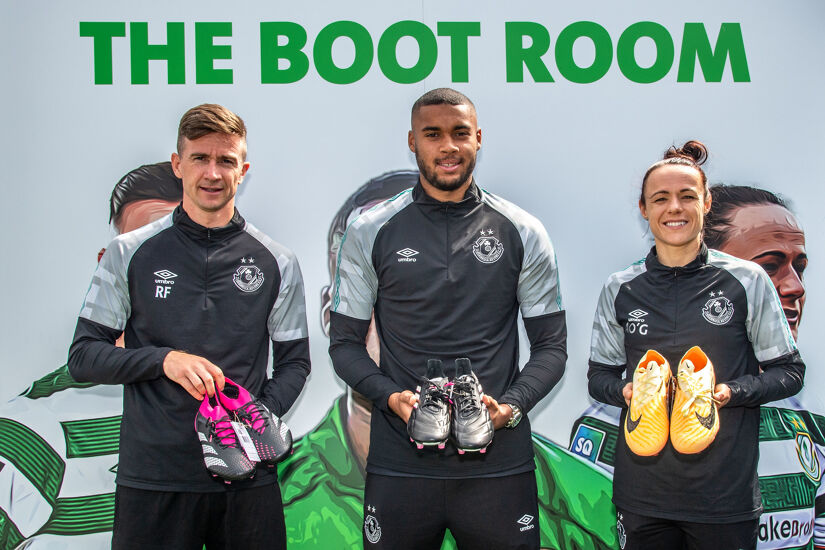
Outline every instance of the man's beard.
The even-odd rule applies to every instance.
[[[426,166],[418,155],[416,155],[416,161],[421,174],[427,182],[437,189],[444,191],[453,191],[462,187],[472,176],[476,160],[474,156],[466,163],[466,168],[460,173],[458,178],[454,181],[446,181],[437,176],[435,170],[431,170]]]

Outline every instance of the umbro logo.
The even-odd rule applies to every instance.
[[[175,283],[173,279],[177,277],[177,274],[167,269],[162,269],[153,273],[157,278],[154,280],[155,284],[155,291],[154,298],[167,299],[172,291],[172,287]]]
[[[625,331],[629,334],[633,334],[637,333],[643,335],[647,335],[649,327],[645,318],[650,313],[638,308],[626,314],[628,315]]]
[[[413,257],[419,254],[419,252],[410,248],[403,248],[395,253],[402,257],[397,259],[400,262],[414,262],[418,261]]]
[[[515,522],[522,526],[519,531],[526,531],[534,528],[536,526],[533,524],[534,516],[527,514],[525,514]]]
[[[529,524],[533,521],[534,517],[528,514],[524,514],[518,521],[517,519],[517,523],[524,525],[528,525]]]

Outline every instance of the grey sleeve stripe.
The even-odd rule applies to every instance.
[[[731,256],[715,250],[709,250],[709,263],[725,270],[740,282],[746,291],[748,310],[746,329],[757,360],[761,362],[766,362],[789,354],[797,349],[775,288],[768,275],[758,264]]]
[[[542,223],[535,217],[508,201],[482,190],[483,201],[508,219],[518,230],[524,250],[524,254],[518,284],[518,299],[523,318],[530,318],[557,312],[563,309],[562,298],[556,257],[552,243]]]
[[[646,269],[643,261],[611,275],[604,286],[598,301],[591,337],[590,359],[595,362],[607,365],[623,365],[627,363],[624,342],[624,330],[616,318],[615,305],[616,298],[622,285],[644,273]]]
[[[375,240],[381,227],[391,218],[412,203],[412,189],[405,191],[386,201],[377,205],[351,222],[343,236],[338,255],[334,285],[332,311],[357,319],[370,320],[377,295],[378,281],[372,261],[372,252]]]
[[[172,213],[134,231],[118,236],[110,243],[97,267],[78,316],[116,330],[123,330],[131,313],[131,308],[128,285],[128,268],[132,258],[141,245],[149,239],[172,225]]]
[[[305,294],[301,271],[297,259],[291,250],[278,243],[249,223],[245,227],[245,231],[259,242],[273,255],[279,268],[281,280],[278,295],[270,311],[267,324],[271,340],[283,342],[309,337],[306,316]]]

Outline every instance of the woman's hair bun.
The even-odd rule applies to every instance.
[[[662,160],[665,160],[676,157],[683,158],[691,161],[697,165],[701,165],[708,159],[708,152],[706,146],[698,140],[690,140],[680,147],[671,146],[665,153]]]

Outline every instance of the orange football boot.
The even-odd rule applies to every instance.
[[[658,454],[664,447],[667,441],[669,429],[668,408],[668,390],[670,385],[671,371],[667,360],[659,353],[649,349],[639,362],[633,374],[633,391],[629,409],[624,422],[624,435],[628,446],[633,453],[642,456],[652,456]]]
[[[697,345],[686,352],[680,362],[677,372],[677,383],[671,420],[670,438],[675,450],[683,454],[693,454],[701,452],[711,444],[719,430],[719,419],[717,405],[713,398],[715,383],[715,373],[711,361]]]

